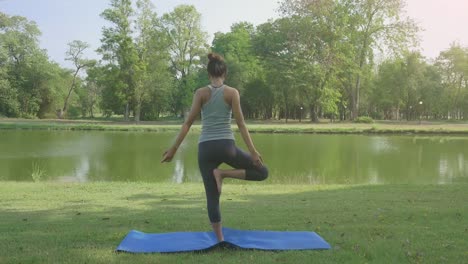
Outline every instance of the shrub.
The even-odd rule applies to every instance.
[[[67,111],[67,117],[71,119],[76,119],[80,117],[81,113],[81,109],[79,107],[75,106],[70,106],[68,110]]]
[[[358,123],[365,123],[367,124],[374,123],[374,120],[370,117],[366,116],[363,116],[356,118],[357,119],[353,122]]]

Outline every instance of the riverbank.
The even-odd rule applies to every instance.
[[[146,232],[202,231],[210,230],[205,209],[205,195],[201,184],[96,183],[76,184],[3,182],[0,186],[0,207],[2,218],[0,222],[0,263],[309,263],[311,259],[316,263],[464,263],[468,256],[468,225],[467,182],[447,185],[391,185],[339,186],[265,185],[260,183],[232,184],[228,180],[223,189],[222,204],[223,221],[225,226],[239,229],[276,230],[302,230],[315,231],[331,244],[332,250],[322,251],[261,252],[257,251],[216,250],[210,253],[162,254],[135,255],[114,253],[114,249],[132,228]]]
[[[334,134],[447,134],[468,135],[468,123],[462,123],[423,122],[420,124],[416,122],[383,122],[371,124],[341,123],[328,123],[320,124],[302,123],[264,122],[248,122],[248,128],[253,133],[311,133]],[[85,130],[108,131],[160,132],[175,132],[180,131],[181,121],[149,122],[143,122],[139,124],[119,122],[92,121],[86,120],[82,121],[78,120],[33,120],[11,119],[0,119],[0,129],[17,130]],[[192,131],[198,132],[202,129],[198,122],[192,126]],[[237,131],[237,126],[233,123],[233,129]]]

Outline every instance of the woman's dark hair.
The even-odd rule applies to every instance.
[[[208,56],[209,62],[207,68],[208,74],[212,77],[225,77],[227,73],[227,66],[225,62],[224,63],[224,58],[220,55],[216,53],[209,53]]]

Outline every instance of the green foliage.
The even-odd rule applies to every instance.
[[[468,88],[468,47],[464,48],[459,45],[460,44],[453,43],[449,49],[440,53],[440,56],[437,58],[436,65],[440,72],[441,76],[441,82],[444,90],[445,100],[445,110],[448,119],[455,119],[468,118],[468,112],[466,112],[466,106],[468,103],[466,95]]]
[[[103,102],[107,111],[111,110],[115,113],[123,113],[125,120],[129,121],[130,110],[139,75],[138,55],[132,38],[133,30],[133,22],[131,19],[134,14],[131,0],[110,0],[110,8],[104,10],[101,16],[109,22],[112,26],[103,28],[102,47],[98,50],[103,56],[103,60],[107,61],[112,71],[104,71],[112,75],[107,78],[115,82],[115,85],[108,82],[103,90],[106,94],[103,98]]]
[[[262,75],[262,70],[259,64],[259,61],[256,57],[252,45],[252,38],[255,33],[253,25],[246,22],[242,22],[231,25],[231,32],[225,33],[216,33],[213,41],[212,50],[224,56],[227,62],[229,71],[226,82],[230,85],[239,89],[242,93],[244,90],[247,83],[254,78]]]
[[[171,109],[175,115],[179,114],[183,115],[185,110],[189,107],[194,89],[193,82],[197,75],[198,70],[201,66],[201,58],[206,56],[207,50],[206,40],[208,34],[201,29],[201,14],[191,5],[179,5],[171,12],[163,15],[161,19],[161,30],[165,35],[168,42],[170,54],[170,63],[173,74],[176,80],[175,85],[171,93]]]
[[[19,116],[20,112],[19,111],[19,103],[16,91],[10,84],[8,80],[2,78],[0,72],[0,114],[4,114],[6,116],[11,117],[15,117]]]
[[[338,115],[338,105],[336,105],[340,102],[341,98],[341,94],[336,90],[328,88],[324,88],[320,97],[319,104],[324,114],[330,115],[333,117],[337,115]]]
[[[274,96],[270,86],[269,87],[265,80],[257,78],[252,80],[246,84],[244,93],[241,100],[242,106],[243,111],[247,118],[258,119],[270,119],[274,102]]]
[[[365,116],[361,116],[357,118],[353,121],[356,123],[364,123],[369,124],[374,123],[374,121],[371,117]]]
[[[8,78],[8,73],[7,69],[8,65],[6,62],[8,57],[7,49],[4,45],[0,45],[0,114],[4,114],[6,116],[13,117],[17,117],[19,114],[19,104],[18,97],[16,89],[12,87]],[[0,33],[0,42],[3,42],[4,35]]]
[[[62,74],[63,72],[57,64],[50,62],[46,53],[39,48],[38,39],[41,33],[34,22],[28,21],[26,18],[17,16],[10,16],[0,13],[0,54],[0,112],[9,117],[23,117],[28,118],[43,117],[48,114],[55,112],[57,104],[60,100],[58,96],[63,88],[60,84],[64,79],[68,78],[69,74]]]
[[[314,1],[290,0],[281,2],[281,17],[257,26],[244,22],[233,23],[229,32],[216,32],[211,49],[225,56],[229,68],[226,83],[240,91],[244,116],[254,119],[286,119],[309,118],[312,122],[324,118],[355,119],[358,115],[381,119],[468,119],[468,48],[455,43],[441,54],[434,63],[430,63],[418,53],[413,52],[415,34],[418,29],[410,19],[405,20],[402,11],[404,0],[374,1],[334,0]],[[0,14],[0,114],[7,117],[50,118],[69,107],[75,109],[68,117],[86,116],[93,117],[98,111],[107,116],[123,115],[127,121],[133,113],[134,120],[153,120],[172,114],[170,118],[183,115],[189,108],[194,91],[208,83],[206,69],[207,35],[201,28],[201,15],[194,6],[181,5],[158,17],[151,0],[109,0],[109,7],[100,14],[108,23],[102,31],[101,45],[97,51],[103,56],[100,64],[85,59],[80,55],[87,44],[78,40],[70,42],[67,58],[76,65],[73,71],[64,69],[50,61],[45,51],[39,48],[40,31],[35,23],[23,17]],[[377,66],[375,58],[377,51],[384,59]],[[86,68],[86,77],[81,79],[80,70]]]
[[[63,118],[64,114],[66,114],[71,97],[73,93],[77,92],[76,89],[80,81],[79,75],[80,71],[90,67],[93,67],[96,63],[96,61],[83,58],[83,53],[88,47],[89,49],[89,44],[78,40],[75,40],[68,44],[69,48],[65,55],[67,55],[66,60],[72,61],[75,67],[71,84],[69,84],[68,92],[64,99],[63,107],[59,110],[58,114],[58,118]],[[74,116],[77,114],[72,114],[68,116]]]
[[[67,112],[67,117],[71,119],[76,119],[80,117],[81,116],[83,116],[82,109],[80,106],[72,106],[74,105],[70,106]]]

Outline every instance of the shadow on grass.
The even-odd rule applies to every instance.
[[[341,189],[310,190],[297,192],[293,186],[284,187],[278,186],[278,192],[263,190],[261,185],[242,191],[245,187],[226,184],[222,199],[223,222],[225,226],[238,229],[257,230],[315,231],[331,244],[333,249],[329,251],[271,252],[246,251],[219,249],[201,254],[186,253],[180,254],[117,254],[113,251],[131,229],[152,233],[160,233],[180,231],[210,231],[205,206],[205,198],[203,193],[178,194],[158,193],[113,194],[109,201],[86,199],[80,200],[63,198],[54,209],[33,208],[17,210],[7,208],[2,202],[0,229],[0,246],[5,262],[27,262],[94,263],[127,262],[144,263],[151,262],[218,263],[239,263],[247,261],[254,263],[286,262],[295,263],[307,263],[312,257],[316,263],[344,262],[351,263],[373,262],[377,263],[438,262],[460,263],[466,256],[468,225],[467,217],[468,212],[466,184],[455,185],[419,186],[404,185],[376,186],[354,186]]]

